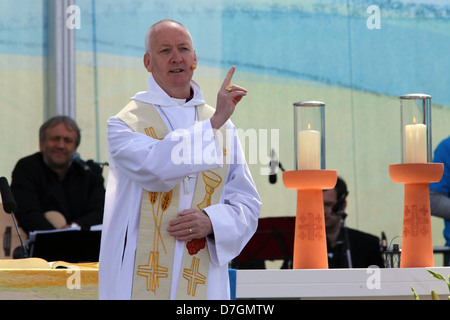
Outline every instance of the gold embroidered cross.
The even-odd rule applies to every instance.
[[[159,278],[166,278],[168,275],[168,268],[163,267],[159,265],[159,252],[155,252],[151,251],[149,256],[148,265],[139,265],[138,268],[137,275],[147,277],[147,291],[151,291],[156,292],[156,288],[159,287]]]
[[[198,284],[205,284],[206,282],[206,276],[205,276],[198,271],[199,267],[200,259],[195,257],[193,257],[190,269],[184,268],[183,273],[183,278],[187,280],[188,281],[187,292],[188,295],[191,295],[191,289],[192,291],[192,296],[195,296],[196,290]]]

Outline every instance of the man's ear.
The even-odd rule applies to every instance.
[[[196,66],[198,64],[197,59],[196,53],[194,49],[194,62]]]
[[[146,52],[143,58],[143,61],[144,65],[148,72],[151,72],[152,71],[150,55],[147,53]]]

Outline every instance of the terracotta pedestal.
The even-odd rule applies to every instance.
[[[323,196],[322,191],[325,189],[331,189],[335,186],[337,179],[337,172],[330,170],[298,170],[296,171],[287,171],[283,172],[283,182],[287,189],[293,189],[297,190],[297,205],[293,260],[293,269],[328,269],[328,264],[324,215]]]
[[[390,165],[389,172],[391,178],[393,182],[404,184],[404,210],[403,223],[402,246],[400,265],[401,268],[416,267],[434,267],[431,222],[429,191],[429,182],[439,182],[443,174],[443,164],[429,163],[418,163],[416,164],[398,164]]]

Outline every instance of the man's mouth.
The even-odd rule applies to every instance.
[[[183,72],[185,70],[181,69],[175,69],[168,71],[171,73],[177,73],[175,74]]]
[[[52,154],[58,156],[67,156],[67,153],[66,152],[58,151],[53,151]]]

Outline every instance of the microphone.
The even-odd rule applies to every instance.
[[[386,251],[387,249],[387,239],[386,235],[384,231],[382,231],[381,236],[381,249],[382,251]]]
[[[81,159],[79,154],[76,152],[75,152],[71,154],[70,158],[72,162],[76,163],[82,167],[83,169],[87,171],[91,169],[90,168],[86,163],[86,162]]]
[[[5,177],[1,177],[0,180],[0,191],[2,198],[2,202],[4,210],[7,213],[12,213],[16,210],[17,206],[13,196],[7,180]]]
[[[271,153],[270,168],[269,181],[271,184],[275,184],[277,180],[277,175],[279,165],[279,161],[277,159],[275,151],[272,149]]]
[[[271,184],[275,184],[277,180],[277,176],[278,168],[279,168],[283,171],[285,171],[278,159],[278,158],[273,148],[271,151],[271,160],[269,165],[270,165],[269,181]]]
[[[2,197],[2,201],[3,207],[5,212],[9,213],[12,216],[16,231],[17,231],[20,241],[24,256],[24,259],[28,257],[27,251],[25,247],[14,215],[14,211],[16,210],[17,206],[13,196],[7,180],[5,177],[0,177],[0,192]]]
[[[98,162],[94,161],[91,159],[89,160],[87,160],[86,163],[89,167],[90,164],[95,164],[101,167],[108,166],[109,166],[109,163],[107,162]]]

